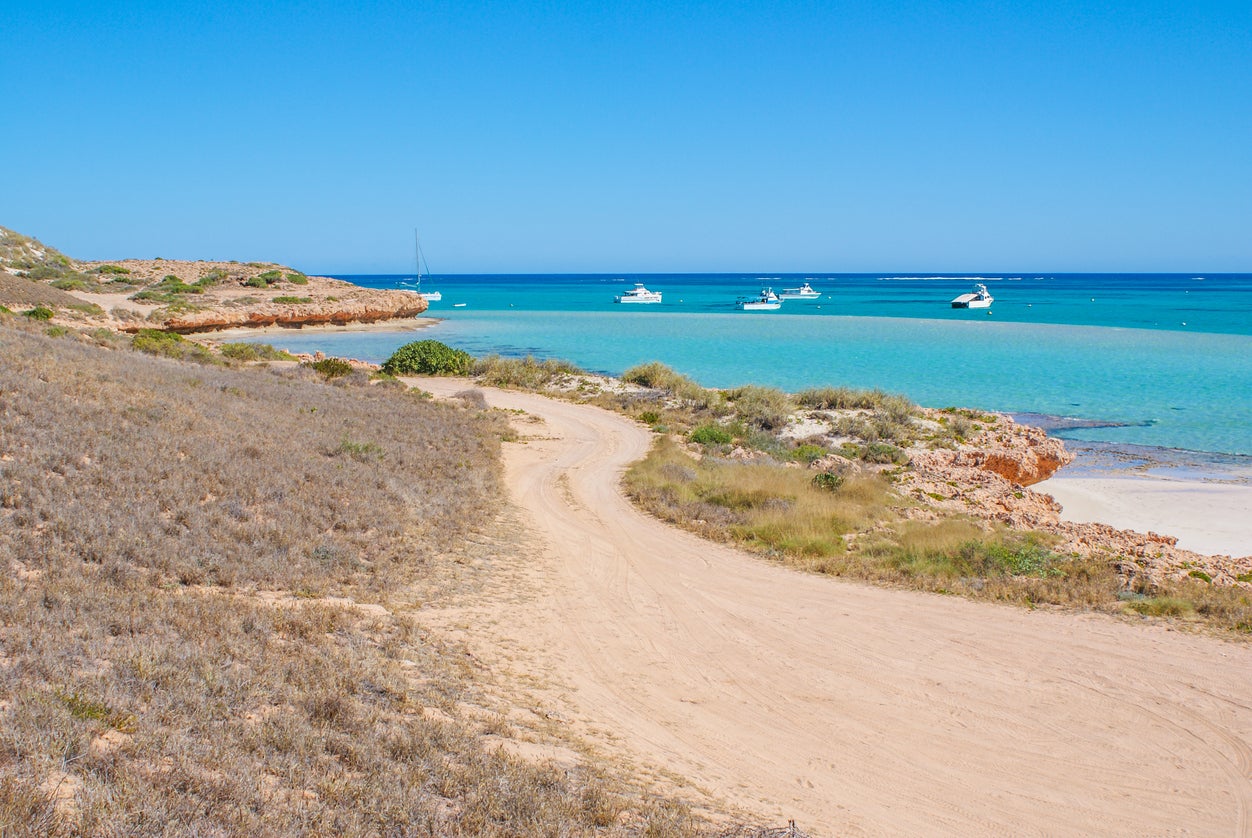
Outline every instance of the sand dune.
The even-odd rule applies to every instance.
[[[618,490],[620,471],[650,445],[650,432],[619,415],[522,393],[486,391],[491,404],[523,410],[544,421],[520,425],[527,439],[507,452],[507,484],[525,527],[514,567],[500,569],[502,583],[470,624],[469,639],[478,654],[555,685],[569,721],[609,752],[683,776],[708,793],[777,824],[791,818],[812,835],[1252,835],[1252,646],[1102,617],[1026,610],[873,587],[793,572],[671,528],[637,512]],[[460,381],[421,380],[420,387],[450,395],[468,385]]]

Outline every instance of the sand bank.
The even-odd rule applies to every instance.
[[[1098,522],[1122,528],[1176,536],[1179,547],[1203,554],[1241,556],[1252,555],[1252,485],[1131,476],[1096,476],[1066,477],[1063,470],[1060,475],[1032,486],[1034,490],[1052,495],[1063,507],[1060,519],[1077,523]]]

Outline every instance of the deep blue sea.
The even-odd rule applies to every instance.
[[[451,275],[423,279],[423,290],[440,290],[444,298],[427,312],[441,322],[420,334],[474,353],[566,359],[586,369],[617,374],[638,363],[659,360],[713,388],[758,383],[795,390],[822,385],[873,387],[903,393],[928,406],[960,405],[1031,415],[1065,439],[1125,447],[1144,446],[1231,455],[1252,455],[1252,274],[938,275]],[[305,333],[259,338],[296,351],[313,351],[380,362],[415,333]],[[740,312],[733,304],[764,286],[793,287],[807,280],[823,295],[818,301],[787,301],[777,312]],[[948,302],[977,283],[984,282],[996,299],[990,310],[953,310]],[[612,299],[638,281],[665,295],[660,305],[618,305]],[[412,287],[407,276],[340,276],[369,287]]]

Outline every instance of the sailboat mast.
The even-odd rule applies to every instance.
[[[415,229],[415,271],[416,289],[420,292],[421,275],[420,254],[420,241],[417,229]]]

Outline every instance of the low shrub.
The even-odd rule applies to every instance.
[[[725,429],[717,425],[707,424],[698,427],[691,432],[689,439],[693,442],[705,445],[724,445],[733,442],[733,436]]]
[[[131,273],[130,269],[110,264],[106,264],[92,269],[92,272],[100,274],[117,275],[127,275]]]
[[[309,363],[309,366],[328,380],[342,377],[351,374],[355,369],[348,361],[338,358],[326,358]]]
[[[582,370],[568,362],[555,359],[539,360],[532,356],[521,359],[492,355],[473,362],[470,373],[487,385],[523,389],[540,389],[555,383],[560,383],[569,376],[583,374]]]
[[[150,354],[179,356],[182,352],[174,352],[170,349],[185,343],[185,338],[181,334],[155,329],[141,329],[132,337],[132,348]]]
[[[271,284],[281,281],[283,276],[280,270],[270,270],[249,278],[243,282],[245,286],[263,288]]]
[[[469,375],[473,366],[473,359],[468,353],[448,346],[436,340],[423,340],[409,343],[399,348],[381,367],[384,372],[394,375],[416,374],[421,375]]]
[[[812,482],[815,487],[827,491],[833,492],[839,490],[843,485],[845,481],[845,477],[840,474],[832,472],[821,472],[813,477]]]
[[[22,312],[23,316],[38,321],[47,321],[52,319],[55,313],[52,309],[42,305],[38,305],[26,311]]]
[[[666,391],[672,396],[694,402],[701,406],[706,406],[718,397],[715,392],[707,390],[691,379],[658,362],[652,362],[630,368],[622,374],[622,379],[630,383],[634,383],[644,387]]]
[[[784,427],[794,408],[791,398],[785,393],[777,388],[750,385],[726,392],[725,397],[732,405],[739,419],[750,425],[763,430],[777,430]]]
[[[820,445],[809,443],[803,443],[795,448],[792,452],[791,457],[798,461],[806,463],[811,463],[825,456],[829,451],[824,447]]]
[[[859,456],[863,460],[870,463],[905,465],[910,461],[907,453],[894,445],[881,442],[873,442],[861,448]]]
[[[227,343],[220,346],[220,351],[223,356],[232,360],[248,362],[252,361],[289,360],[295,360],[294,356],[269,344],[240,343]]]
[[[306,285],[309,281],[307,276],[298,272],[288,273],[285,277],[288,282],[297,285]]]
[[[1195,607],[1189,600],[1180,597],[1166,596],[1158,596],[1131,601],[1125,604],[1126,609],[1145,616],[1168,617],[1187,617],[1195,613]]]
[[[272,298],[272,303],[283,304],[303,304],[312,303],[313,299],[310,297],[288,296],[285,295]]]

